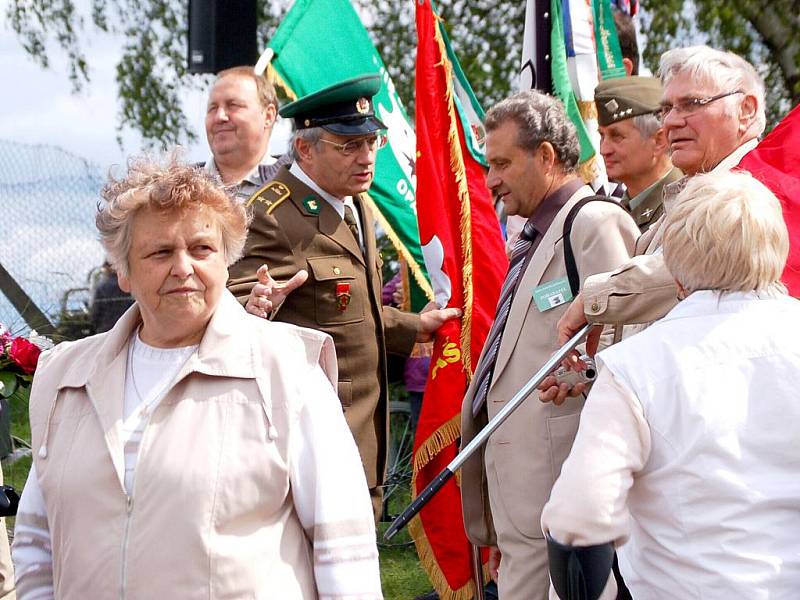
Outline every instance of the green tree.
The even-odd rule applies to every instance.
[[[648,36],[643,55],[646,63],[651,70],[656,71],[660,54],[671,48],[692,43],[707,43],[711,46],[730,50],[748,59],[764,77],[767,89],[767,106],[769,122],[773,125],[793,106],[800,103],[800,0],[773,0],[769,2],[749,0],[694,0],[690,3],[683,0],[643,0],[642,31]]]
[[[116,71],[119,101],[118,129],[131,126],[151,142],[168,145],[197,139],[181,109],[180,99],[186,89],[205,89],[210,78],[186,73],[187,1],[168,0],[88,0],[90,8],[82,14],[76,7],[76,0],[7,0],[7,18],[25,50],[44,68],[50,67],[49,51],[54,49],[67,58],[67,73],[76,92],[90,81],[91,62],[82,42],[94,31],[114,33],[123,40],[123,54]],[[775,0],[768,2],[749,0],[642,0],[641,24],[647,40],[644,55],[646,64],[655,71],[659,54],[668,48],[691,43],[706,43],[738,52],[759,67],[767,83],[769,111],[772,122],[800,100],[800,0]],[[436,4],[465,72],[482,104],[487,107],[513,91],[520,57],[525,0],[438,0]],[[409,110],[413,115],[415,42],[414,0],[352,0],[367,26]],[[263,48],[290,5],[291,0],[259,1],[259,41]]]

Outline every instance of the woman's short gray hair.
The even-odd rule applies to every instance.
[[[754,131],[755,135],[762,135],[766,125],[765,102],[765,88],[763,80],[751,63],[731,52],[714,49],[704,45],[699,45],[669,50],[661,55],[658,73],[665,87],[675,75],[686,74],[694,81],[705,80],[714,85],[721,93],[739,90],[756,98],[757,104]]]
[[[96,220],[101,242],[112,265],[123,277],[128,275],[128,256],[132,239],[132,222],[137,211],[143,208],[160,211],[177,213],[177,219],[184,213],[203,207],[209,209],[216,215],[220,227],[226,264],[231,265],[241,257],[246,239],[248,219],[243,205],[229,194],[216,177],[202,167],[181,163],[176,152],[172,152],[160,159],[146,154],[128,159],[128,171],[124,177],[116,179],[111,173],[101,193],[105,203],[98,205]]]
[[[487,131],[493,131],[501,127],[507,121],[514,121],[519,127],[517,144],[524,149],[534,151],[542,142],[547,141],[553,146],[562,169],[566,172],[574,171],[580,158],[580,147],[575,128],[565,112],[560,100],[548,95],[533,91],[524,91],[511,96],[492,107],[486,114],[485,127]]]
[[[667,212],[663,241],[664,260],[672,275],[690,292],[698,290],[739,291],[769,291],[775,289],[785,290],[780,280],[787,258],[789,246],[788,234],[779,202],[769,189],[746,172],[725,172],[693,176],[676,199],[674,208]]]
[[[295,141],[299,139],[303,139],[313,146],[316,146],[321,138],[324,131],[323,127],[312,127],[308,128],[295,130],[292,136],[290,144],[290,156],[294,161],[298,161],[300,158],[296,148]]]

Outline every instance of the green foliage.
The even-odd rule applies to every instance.
[[[55,50],[66,58],[68,76],[76,92],[91,80],[91,64],[84,47],[93,30],[119,34],[123,40],[123,55],[117,66],[119,105],[118,130],[128,126],[140,132],[150,144],[163,145],[194,141],[197,133],[191,131],[179,100],[187,88],[205,88],[210,78],[186,73],[187,2],[171,0],[92,0],[88,14],[80,14],[74,0],[8,0],[7,18],[23,47],[43,69],[52,67],[48,57]],[[768,3],[754,0],[642,0],[642,28],[647,40],[644,55],[646,64],[654,70],[661,51],[689,43],[706,43],[738,52],[758,66],[767,82],[769,111],[772,123],[800,99],[800,0],[774,0]],[[478,99],[486,108],[513,91],[520,57],[525,4],[523,0],[500,2],[493,0],[438,0],[435,4]],[[414,67],[416,38],[413,0],[352,0],[367,26],[411,115],[414,111]],[[263,48],[291,4],[291,0],[259,1],[259,44]]]
[[[771,128],[794,105],[800,103],[800,18],[800,0],[777,0],[767,3],[750,0],[696,0],[689,2],[682,0],[643,0],[641,29],[647,40],[643,55],[647,67],[656,72],[660,55],[668,49],[684,45],[706,43],[711,46],[732,51],[744,57],[756,66],[766,83],[768,120]]]

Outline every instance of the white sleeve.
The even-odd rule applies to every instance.
[[[633,476],[643,468],[650,455],[650,429],[644,417],[641,405],[632,390],[606,368],[602,368],[583,409],[575,441],[542,513],[542,529],[561,544],[586,546],[613,541],[618,547],[628,539],[630,515],[627,506],[627,496],[634,481]]]
[[[46,507],[34,465],[32,464],[20,501],[16,518],[14,538],[12,546],[12,559],[15,567],[16,587],[17,600],[49,600],[54,599],[51,537],[50,535]]]
[[[339,399],[321,368],[316,366],[300,385],[300,393],[304,403],[290,436],[289,449],[289,467],[293,501],[301,523],[313,545],[314,572],[320,600],[348,597],[370,600],[382,598],[373,511],[363,468],[357,448],[345,420]]]

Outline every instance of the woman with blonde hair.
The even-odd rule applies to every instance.
[[[568,561],[591,554],[585,574],[608,561],[616,545],[621,572],[634,598],[790,598],[800,589],[800,436],[800,405],[796,383],[800,380],[800,304],[787,296],[779,280],[788,254],[788,236],[778,201],[767,188],[746,173],[731,172],[693,177],[667,214],[663,248],[665,262],[677,283],[681,302],[661,320],[646,330],[598,354],[600,373],[587,400],[575,443],[542,515],[542,526],[551,543],[551,573],[555,589],[567,599]],[[600,571],[589,577],[599,594],[608,576]],[[611,583],[604,594],[613,594]]]

